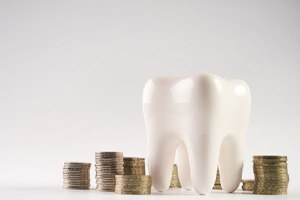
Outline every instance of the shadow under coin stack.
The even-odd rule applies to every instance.
[[[123,170],[123,153],[121,152],[99,152],[95,153],[95,159],[96,179],[97,187],[96,185],[96,190],[100,191],[111,192],[115,191],[115,175],[121,175],[124,173]]]
[[[213,189],[218,190],[222,190],[220,179],[220,176],[219,169],[217,169],[217,173],[215,183],[213,187]]]
[[[170,186],[169,188],[181,188],[181,185],[178,174],[178,169],[176,164],[173,165],[172,176]]]
[[[140,195],[151,194],[152,179],[151,176],[147,175],[116,175],[116,185],[115,192],[118,194],[138,194]]]
[[[243,191],[253,191],[253,189],[255,181],[253,180],[242,180],[242,187]]]
[[[70,162],[66,162],[65,164],[64,162],[63,173],[63,186],[64,188],[77,189],[89,189],[90,185],[90,168],[91,164],[89,163],[80,163]]]
[[[255,182],[253,190],[254,195],[255,194],[274,195],[283,195],[287,194],[287,190],[289,181],[289,178],[287,166],[287,156],[253,156],[253,169],[255,178]]]
[[[123,162],[124,160],[124,175],[145,175],[145,159],[143,158],[128,157],[124,157]]]

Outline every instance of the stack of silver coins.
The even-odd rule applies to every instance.
[[[77,189],[89,189],[90,185],[90,168],[91,164],[89,163],[66,162],[65,162],[64,164],[63,171],[63,186],[64,188]]]
[[[96,175],[96,184],[97,182],[96,190],[108,192],[114,192],[115,190],[115,175],[122,175],[124,174],[123,167],[123,153],[121,152],[99,152],[95,153],[95,159],[96,165],[95,163]]]

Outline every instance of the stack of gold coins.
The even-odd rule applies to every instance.
[[[170,186],[169,188],[181,188],[181,185],[178,174],[178,169],[176,164],[174,164],[173,167],[172,176]]]
[[[254,180],[250,180],[244,179],[242,181],[242,187],[243,191],[253,191],[253,189],[255,181]]]
[[[115,189],[115,175],[121,175],[124,173],[123,170],[123,153],[121,152],[99,152],[95,153],[95,159],[96,165],[95,163],[96,175],[96,184],[97,182],[96,190],[109,192],[113,192]]]
[[[219,169],[217,169],[217,173],[215,183],[213,187],[213,189],[218,190],[222,190],[220,179],[220,176]]]
[[[115,191],[117,194],[141,194],[139,195],[146,194],[151,194],[151,190],[152,180],[151,176],[147,175],[117,175],[115,176],[116,180],[116,184]]]
[[[255,177],[255,182],[254,186],[253,191],[254,194],[277,195],[283,195],[287,194],[287,190],[289,181],[289,178],[287,166],[287,156],[253,156],[253,169]]]
[[[66,162],[65,162],[64,164],[63,171],[63,186],[64,188],[77,189],[89,189],[90,185],[90,168],[91,164],[89,163]]]
[[[124,163],[124,175],[145,175],[145,159],[143,158],[128,157],[124,157],[123,159]]]

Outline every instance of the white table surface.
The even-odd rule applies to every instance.
[[[153,191],[151,195],[119,195],[112,193],[99,192],[93,189],[87,190],[78,190],[64,189],[60,187],[36,187],[26,186],[28,187],[21,186],[23,187],[0,187],[0,199],[7,200],[16,200],[20,199],[25,200],[45,200],[49,199],[54,200],[79,200],[87,199],[91,200],[112,199],[116,199],[120,200],[124,199],[183,199],[187,200],[192,199],[202,199],[213,200],[218,199],[227,200],[225,199],[232,200],[239,199],[243,200],[268,199],[300,199],[300,193],[295,191],[289,191],[288,195],[254,195],[250,193],[239,190],[232,194],[225,193],[221,191],[213,191],[207,195],[198,195],[192,191],[187,191],[179,189],[174,189],[170,190],[163,194]]]

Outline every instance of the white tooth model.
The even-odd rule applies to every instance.
[[[177,163],[180,181],[183,188],[188,189],[194,188],[197,193],[202,194],[208,194],[212,189],[216,176],[217,166],[219,166],[222,188],[227,192],[234,192],[240,184],[242,173],[244,155],[245,137],[250,115],[251,105],[251,97],[250,90],[246,82],[242,80],[227,80],[215,75],[197,75],[189,77],[166,77],[150,79],[145,85],[143,93],[143,108],[147,131],[148,153],[148,163],[150,173],[152,177],[154,188],[161,192],[165,191],[169,188],[174,160],[176,153],[178,159]]]

